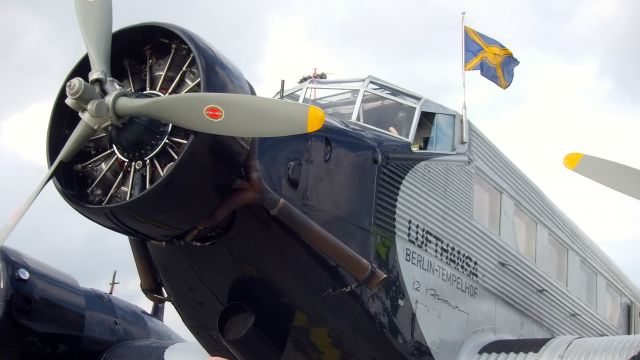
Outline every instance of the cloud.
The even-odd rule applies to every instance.
[[[289,87],[315,67],[335,78],[374,75],[421,94],[454,109],[459,109],[461,93],[460,49],[460,11],[467,10],[467,24],[509,46],[520,62],[513,85],[505,92],[475,73],[467,73],[467,100],[472,121],[562,209],[618,262],[637,284],[640,280],[640,269],[635,258],[639,236],[640,203],[563,169],[561,159],[569,151],[582,151],[639,167],[637,140],[640,109],[635,101],[640,93],[638,68],[632,63],[640,54],[635,35],[640,25],[635,19],[640,3],[629,0],[616,1],[590,0],[581,2],[489,1],[402,0],[391,4],[387,1],[352,2],[333,0],[321,3],[288,0],[275,2],[252,0],[236,2],[193,1],[180,6],[162,1],[119,2],[114,1],[114,29],[146,21],[169,21],[199,34],[239,66],[261,95],[272,96],[283,77]],[[50,107],[66,75],[85,50],[76,24],[72,2],[33,1],[27,2],[4,2],[0,14],[0,36],[5,46],[0,62],[1,95],[0,102],[0,143],[1,219],[6,219],[28,195],[44,173],[44,146]],[[122,285],[117,294],[149,310],[150,304],[139,291],[137,275],[126,238],[96,226],[72,210],[49,184],[7,243],[76,276],[82,285],[106,290],[113,269],[118,269]],[[178,326],[180,318],[167,308],[167,323]]]
[[[308,25],[310,23],[301,15],[278,15],[274,14],[269,17],[269,29],[266,40],[262,46],[261,60],[258,66],[260,75],[254,85],[258,93],[264,96],[271,96],[277,91],[280,83],[281,75],[286,73],[285,84],[286,88],[294,87],[302,76],[312,73],[314,68],[318,68],[318,72],[329,71],[327,72],[340,71],[340,66],[336,59],[338,54],[321,42],[314,38]]]
[[[20,112],[11,115],[5,120],[0,121],[0,146],[6,151],[10,152],[12,156],[16,156],[22,160],[32,162],[39,165],[44,169],[46,168],[46,157],[45,152],[46,138],[49,116],[52,106],[51,101],[42,101],[33,103]]]
[[[2,96],[0,110],[0,119],[34,103],[55,96],[61,87],[64,79],[71,68],[84,52],[82,40],[77,29],[71,30],[75,24],[73,4],[69,2],[54,3],[40,0],[33,2],[3,2],[0,14],[0,39],[5,46],[0,68],[0,78],[2,82]]]
[[[640,4],[635,1],[625,0],[612,2],[601,0],[589,0],[574,8],[575,14],[568,22],[568,30],[576,43],[574,47],[580,50],[575,58],[579,60],[585,56],[594,57],[601,65],[598,76],[612,82],[615,90],[610,93],[610,100],[620,106],[624,106],[628,109],[635,107],[636,100],[640,94],[640,85],[637,80],[640,76],[640,69],[635,65],[635,61],[640,55],[640,48],[637,38],[640,28],[636,15],[640,10]]]

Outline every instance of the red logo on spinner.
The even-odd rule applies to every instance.
[[[219,121],[223,119],[224,115],[224,112],[222,108],[218,106],[214,105],[209,105],[204,108],[204,116],[208,119],[215,121]]]

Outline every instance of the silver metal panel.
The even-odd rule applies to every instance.
[[[534,216],[536,221],[546,227],[554,234],[567,246],[590,264],[609,281],[617,287],[627,296],[633,299],[640,299],[640,292],[633,284],[606,255],[555,206],[538,187],[534,184],[483,135],[475,127],[471,125],[472,135],[470,150],[470,156],[477,167],[499,185],[506,194],[524,207]]]
[[[442,160],[419,163],[402,179],[402,164],[388,167],[379,186],[391,189],[401,182],[395,215],[396,242],[398,254],[403,257],[406,251],[416,251],[424,255],[427,262],[439,268],[439,272],[426,272],[408,264],[404,258],[399,259],[405,284],[415,308],[419,324],[436,359],[448,359],[467,340],[480,330],[490,328],[510,337],[539,337],[552,336],[556,333],[543,325],[555,324],[558,330],[564,330],[568,333],[580,331],[579,327],[563,319],[549,320],[559,317],[555,308],[548,309],[548,300],[540,297],[536,287],[531,287],[498,263],[505,258],[516,263],[513,251],[472,220],[474,167],[467,163],[455,162],[448,163]],[[410,220],[412,224],[419,224],[448,244],[478,260],[478,280],[470,278],[463,273],[452,268],[428,252],[421,252],[407,240],[407,227]],[[452,274],[463,279],[463,284],[469,282],[478,287],[477,296],[471,296],[445,280],[443,274]],[[432,291],[426,297],[411,287],[417,282]],[[438,330],[444,327],[458,335],[456,339]],[[389,210],[384,221],[389,224],[392,214]],[[379,214],[376,223],[381,223]],[[388,180],[396,183],[387,185]],[[394,194],[389,190],[389,198]]]
[[[576,337],[564,336],[550,340],[539,352],[521,352],[517,353],[513,352],[509,353],[490,353],[476,354],[474,360],[563,360],[562,355],[565,351],[567,347]],[[462,357],[458,357],[459,360],[463,359]]]
[[[574,340],[567,349],[561,359],[564,360],[604,360],[621,359],[625,360],[629,359],[640,352],[640,336],[610,336],[612,337],[588,338],[583,338]]]
[[[640,336],[616,336],[584,338],[577,338],[569,336],[564,336],[555,338],[551,340],[537,352],[484,353],[475,355],[475,360],[590,360],[626,360],[637,354],[640,350]]]
[[[382,169],[377,185],[375,220],[375,225],[382,230],[391,234],[395,233],[395,215],[396,199],[397,193],[406,175],[411,170],[411,165],[404,163],[397,163],[390,166],[387,166]]]
[[[555,335],[570,334],[585,336],[593,336],[603,334],[617,334],[617,330],[570,294],[566,288],[552,280],[531,262],[526,260],[514,249],[481,225],[473,221],[473,185],[474,167],[460,164],[426,162],[416,166],[402,184],[403,191],[415,194],[415,198],[397,206],[395,219],[401,235],[409,220],[417,221],[426,226],[437,235],[469,253],[476,259],[480,259],[479,278],[480,285],[536,322],[543,324]],[[420,214],[416,214],[416,209],[420,209]]]
[[[378,180],[375,221],[378,230],[395,237],[402,277],[421,329],[436,359],[448,359],[479,332],[493,331],[495,338],[528,338],[567,335],[586,336],[621,335],[623,331],[607,321],[593,309],[570,293],[566,286],[552,279],[531,261],[500,237],[473,220],[474,177],[477,172],[497,186],[506,198],[526,212],[538,225],[538,241],[543,240],[549,233],[572,252],[573,265],[583,258],[599,274],[620,289],[624,295],[637,302],[640,298],[638,291],[596,246],[581,233],[544,195],[540,190],[481,134],[473,127],[473,133],[468,162],[450,161],[445,157],[412,165],[400,162],[384,165]],[[477,279],[438,256],[432,241],[431,250],[417,245],[417,235],[411,240],[410,226],[417,226],[415,233],[428,231],[447,245],[478,260]],[[477,285],[477,295],[469,296],[459,283]],[[452,274],[457,283],[444,279]],[[447,332],[437,331],[447,326]]]
[[[474,127],[472,127],[472,138],[470,148],[470,157],[479,171],[496,183],[504,193],[531,214],[536,222],[543,227],[581,259],[585,259],[598,274],[610,283],[615,285],[626,297],[633,299],[637,302],[640,297],[640,292],[629,280],[595,244],[591,241],[560,211],[553,204],[531,181]],[[558,309],[565,308],[558,315],[577,317],[581,321],[573,321],[577,326],[576,330],[580,329],[588,332],[572,332],[581,335],[620,334],[619,330],[599,317],[595,311],[569,294],[568,289],[546,278],[537,268],[534,264],[521,261],[516,258],[513,263],[521,266],[528,281],[537,283],[547,290],[546,294],[555,300],[558,304]]]

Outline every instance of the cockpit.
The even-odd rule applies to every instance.
[[[416,94],[371,76],[362,79],[342,80],[312,79],[284,92],[283,99],[291,101],[312,104],[322,108],[327,116],[340,121],[355,122],[364,127],[407,140],[412,144],[411,148],[416,151],[455,153],[457,149],[456,144],[462,125],[456,112]]]

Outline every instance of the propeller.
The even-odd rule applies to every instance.
[[[87,50],[92,72],[91,73],[97,75],[102,75],[104,79],[110,77],[111,39],[112,41],[112,7],[111,0],[75,0],[76,16]],[[89,75],[90,81],[93,76]]]
[[[608,160],[592,156],[579,153],[570,153],[564,157],[564,165],[569,169],[588,178],[617,191],[640,200],[640,170]]]
[[[172,124],[187,129],[200,132],[223,135],[249,137],[264,137],[292,135],[315,131],[322,127],[324,120],[324,113],[317,107],[304,104],[248,95],[221,93],[191,93],[186,94],[152,98],[134,98],[120,97],[115,101],[114,106],[115,113],[120,117],[135,116],[144,116]]]
[[[131,117],[147,117],[203,133],[243,137],[266,137],[291,135],[312,132],[321,128],[324,122],[324,112],[315,106],[247,95],[219,93],[193,93],[154,98],[131,97],[132,93],[124,91],[115,80],[111,78],[110,69],[112,26],[112,5],[110,0],[75,0],[77,20],[85,42],[91,67],[88,83],[79,78],[73,79],[66,84],[67,104],[79,113],[80,121],[45,176],[32,194],[0,231],[0,247],[54,174],[61,162],[68,162],[96,133],[109,126],[119,124]]]

